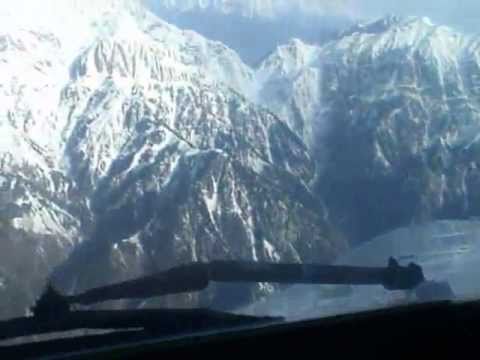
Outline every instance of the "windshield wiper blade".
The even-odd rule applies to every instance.
[[[159,273],[137,279],[92,289],[80,294],[65,296],[58,293],[53,287],[49,286],[33,308],[34,317],[0,322],[0,340],[26,336],[83,329],[140,329],[168,335],[181,332],[185,333],[229,328],[245,325],[253,325],[282,321],[282,318],[258,317],[231,314],[202,309],[181,309],[102,311],[71,311],[71,306],[77,304],[88,305],[111,300],[130,299],[145,299],[158,296],[203,290],[212,282],[263,282],[289,284],[324,284],[381,285],[388,290],[413,290],[426,283],[421,266],[412,263],[407,266],[400,266],[396,260],[391,257],[387,267],[361,267],[326,265],[284,264],[234,261],[216,261],[209,263],[195,263],[184,265]],[[438,284],[421,288],[427,298],[438,291]]]
[[[156,336],[183,334],[214,330],[220,330],[246,326],[269,324],[283,321],[283,318],[276,317],[259,317],[233,314],[204,309],[144,309],[146,310],[74,311],[59,314],[55,317],[43,318],[33,317],[21,318],[0,322],[0,340],[4,340],[37,335],[57,333],[79,330],[131,330],[146,331]]]

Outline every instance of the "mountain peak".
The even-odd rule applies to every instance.
[[[270,56],[265,59],[260,68],[260,70],[267,68],[272,69],[272,65],[278,64],[282,64],[282,66],[286,66],[291,69],[292,67],[299,68],[306,66],[315,60],[320,48],[314,45],[308,44],[299,39],[295,38],[290,40],[287,44],[279,46]],[[275,67],[274,71],[280,73],[284,72],[276,66]],[[291,72],[285,69],[284,71]]]
[[[367,34],[380,34],[396,28],[402,27],[414,24],[429,27],[435,27],[434,23],[427,17],[405,17],[389,14],[383,17],[372,21],[364,22],[360,22],[354,25],[347,30],[341,33],[341,37],[344,37],[352,35],[356,33]]]
[[[362,54],[370,58],[375,58],[396,52],[407,54],[414,52],[434,63],[449,67],[455,65],[457,55],[463,51],[468,38],[448,27],[435,25],[428,17],[406,17],[388,16],[370,23],[358,24],[342,34],[338,41],[332,43],[325,47],[326,51],[347,50],[351,57],[357,59],[362,59]]]

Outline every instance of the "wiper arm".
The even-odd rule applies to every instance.
[[[400,266],[396,260],[391,258],[387,267],[359,267],[324,265],[280,264],[236,261],[215,261],[211,263],[194,263],[176,267],[166,271],[137,279],[92,289],[78,295],[62,296],[50,286],[38,301],[33,310],[36,317],[41,318],[55,317],[59,312],[67,313],[74,304],[88,305],[112,300],[131,299],[143,299],[173,294],[205,290],[211,282],[260,282],[292,284],[382,285],[389,290],[412,290],[425,281],[421,267],[412,263],[406,267]]]
[[[320,265],[288,264],[281,264],[233,261],[216,261],[209,263],[193,263],[173,268],[167,271],[133,280],[94,289],[76,295],[64,297],[66,303],[87,305],[112,300],[145,298],[204,290],[212,282],[248,282],[259,283],[263,282],[289,284],[371,285],[381,285],[390,290],[406,290],[413,289],[425,280],[421,267],[413,263],[406,267],[400,266],[394,259],[390,259],[388,267],[363,267]]]

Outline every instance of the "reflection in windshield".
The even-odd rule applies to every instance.
[[[217,330],[219,320],[252,324],[260,318],[307,319],[446,298],[478,299],[480,289],[474,280],[479,254],[480,114],[480,43],[472,17],[480,8],[474,0],[464,0],[454,7],[448,2],[339,1],[276,1],[52,0],[5,0],[0,12],[0,321],[11,320],[19,336],[33,335],[24,329],[32,319],[45,321],[55,308],[65,318],[43,328],[44,332],[94,326],[100,310],[109,323],[128,328],[148,315],[192,317]],[[188,332],[198,331],[190,322]]]
[[[457,300],[466,300],[479,299],[480,288],[475,276],[475,271],[480,255],[480,248],[477,240],[480,229],[480,223],[472,221],[439,221],[421,225],[415,225],[388,233],[352,250],[337,260],[338,264],[378,266],[384,262],[385,256],[395,256],[403,265],[413,262],[421,264],[426,279],[437,282],[447,282],[452,289]],[[333,286],[323,287],[315,286],[297,285],[274,294],[268,298],[242,309],[242,313],[278,315],[283,314],[293,319],[300,319],[350,313],[418,302],[418,298],[404,291],[388,291],[380,286],[370,287],[356,287]]]

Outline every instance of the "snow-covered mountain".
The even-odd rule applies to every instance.
[[[326,160],[318,184],[319,190],[324,196],[334,217],[348,223],[345,227],[361,241],[415,220],[422,221],[433,218],[459,218],[479,214],[477,185],[480,180],[478,165],[478,136],[480,128],[478,83],[479,75],[478,38],[469,38],[446,27],[434,25],[427,18],[403,18],[389,17],[379,21],[356,27],[346,32],[344,36],[322,48],[322,110],[319,116],[328,129],[327,139],[319,148],[319,156]],[[394,206],[384,206],[393,201]]]
[[[322,46],[310,45],[296,39],[278,48],[257,68],[261,103],[266,104],[289,122],[291,128],[297,132],[311,148],[318,167],[317,190],[326,203],[332,217],[353,241],[364,241],[391,229],[416,221],[423,221],[434,218],[462,218],[479,215],[478,196],[475,190],[479,181],[477,148],[480,126],[478,88],[479,69],[478,38],[464,35],[444,26],[435,25],[427,18],[406,18],[388,16],[380,20],[356,25],[342,32],[339,38]],[[395,206],[384,207],[395,198]]]
[[[2,134],[0,153],[2,177],[1,234],[5,249],[1,267],[2,317],[21,315],[40,291],[49,273],[59,265],[54,277],[56,285],[67,291],[74,291],[146,273],[186,261],[230,258],[302,261],[330,261],[346,243],[332,240],[324,209],[309,189],[314,173],[314,164],[301,138],[273,113],[255,104],[257,85],[255,71],[243,63],[237,54],[221,43],[208,40],[191,31],[178,29],[153,16],[136,3],[118,1],[83,3],[75,1],[52,1],[32,10],[38,12],[34,19],[27,16],[6,28],[1,35],[0,70],[2,77],[0,97],[4,110],[0,115]],[[217,303],[222,302],[221,289],[212,289],[205,296]],[[75,21],[75,31],[68,27],[59,30],[58,19]],[[35,257],[31,267],[20,268],[17,259]],[[3,10],[7,18],[27,3],[20,2],[15,6]],[[175,300],[174,304],[185,302],[192,305],[200,301],[186,297]],[[263,285],[254,294],[269,290]],[[90,266],[85,268],[85,255]]]
[[[247,65],[238,53],[222,43],[168,23],[147,10],[143,1],[104,1],[48,0],[37,7],[20,0],[1,9],[0,56],[0,210],[0,318],[23,314],[49,277],[67,293],[164,269],[183,262],[228,259],[305,262],[331,262],[349,245],[411,222],[439,218],[464,218],[480,214],[476,185],[480,183],[478,154],[480,56],[478,40],[431,23],[428,19],[388,17],[376,22],[357,25],[324,43],[301,37],[276,47],[258,66]],[[275,18],[267,9],[255,6],[275,6],[276,2],[243,2],[197,2],[162,2],[170,11],[193,14],[211,10],[242,17],[245,25],[263,26],[256,13]],[[215,287],[195,296],[176,296],[162,300],[161,305],[227,307],[272,291],[268,283],[236,292],[226,287]]]
[[[66,89],[70,119],[75,123],[66,147],[66,158],[70,160],[69,174],[74,177],[83,191],[91,195],[91,205],[97,221],[90,241],[83,243],[57,273],[57,281],[67,290],[78,290],[117,280],[121,280],[188,261],[227,258],[304,261],[329,261],[344,244],[331,242],[323,208],[308,187],[314,175],[314,165],[303,142],[288,126],[272,113],[258,107],[238,92],[249,94],[248,84],[254,81],[252,72],[229,50],[219,44],[206,41],[194,34],[180,32],[163,23],[149,28],[148,37],[139,44],[101,42],[83,53],[70,68],[74,80]],[[224,301],[219,291],[205,294],[215,302]],[[91,270],[78,271],[86,258],[90,259]],[[194,304],[200,300],[178,297],[174,300]],[[291,224],[286,231],[280,230],[285,223]]]

